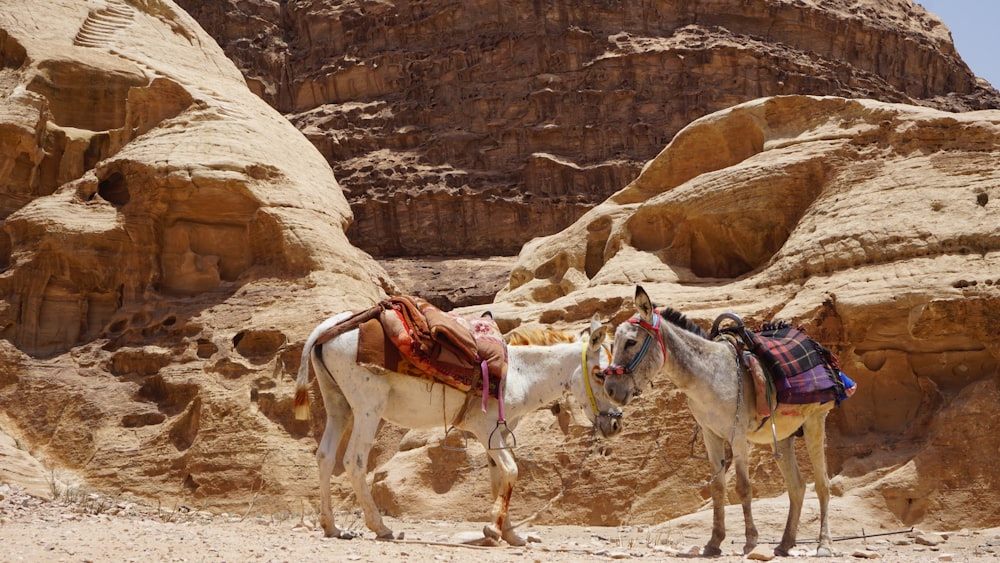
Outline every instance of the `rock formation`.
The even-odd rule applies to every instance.
[[[527,243],[494,309],[506,329],[533,323],[576,329],[597,310],[616,323],[626,317],[634,283],[703,323],[725,309],[755,321],[781,316],[798,321],[837,351],[862,390],[832,416],[829,454],[837,491],[862,492],[893,521],[968,526],[997,521],[994,495],[998,473],[982,456],[996,450],[996,202],[997,112],[951,113],[909,105],[801,96],[771,97],[728,109],[731,104],[775,91],[774,71],[786,85],[957,109],[991,104],[996,92],[977,85],[934,20],[905,2],[742,2],[727,20],[712,20],[700,3],[541,5],[500,13],[475,5],[405,4],[402,16],[393,4],[239,3],[263,11],[228,28],[240,48],[277,68],[312,68],[281,83],[260,74],[247,80],[192,18],[169,0],[11,0],[0,6],[0,331],[0,455],[39,491],[73,484],[207,510],[300,511],[316,502],[314,449],[323,419],[301,424],[291,418],[292,380],[304,340],[316,322],[333,312],[365,306],[397,287],[382,267],[347,240],[352,211],[327,162],[332,154],[351,199],[405,207],[411,230],[383,237],[362,220],[353,233],[390,255],[397,241],[443,241],[420,230],[463,233],[489,209],[498,221],[490,238],[469,239],[462,252],[500,254],[583,215],[560,234]],[[539,511],[539,523],[654,523],[703,505],[705,466],[692,456],[690,418],[678,393],[659,387],[626,413],[624,436],[595,442],[570,402],[539,410],[518,426],[520,481],[512,504],[515,520]],[[388,513],[418,518],[484,519],[489,491],[484,451],[441,449],[445,429],[408,433],[386,425],[372,461],[376,493]],[[278,57],[284,37],[251,34],[277,21],[299,31],[289,44],[318,47],[299,61]],[[782,486],[773,463],[761,452],[753,468],[757,496],[776,495]],[[290,110],[313,144],[254,92]],[[370,85],[399,86],[378,73],[399,72],[408,90],[369,91]],[[376,178],[393,178],[416,191],[382,192]],[[337,91],[372,93],[364,100],[326,100]],[[335,480],[342,509],[351,508],[349,488]],[[459,49],[470,33],[482,38],[482,50]],[[408,59],[420,48],[434,56]],[[528,213],[527,200],[546,204]],[[487,144],[475,135],[497,132]]]
[[[249,91],[241,74],[192,18],[169,1],[6,2],[0,10],[0,197],[2,224],[0,295],[2,428],[55,471],[75,473],[90,486],[159,496],[164,490],[196,500],[266,486],[285,488],[268,458],[309,466],[312,461],[306,426],[291,423],[285,395],[274,390],[285,381],[276,365],[297,361],[295,345],[328,313],[370,304],[393,287],[379,265],[349,244],[344,233],[352,213],[326,161],[288,121]]]
[[[1000,392],[1000,344],[996,314],[1000,301],[1000,173],[993,164],[1000,155],[1000,110],[954,114],[913,106],[829,97],[787,96],[750,102],[701,118],[682,130],[636,179],[563,232],[527,243],[506,287],[490,308],[509,329],[527,318],[543,323],[580,323],[598,309],[616,325],[633,313],[630,296],[638,283],[659,303],[680,309],[708,329],[719,312],[736,312],[750,325],[780,318],[801,324],[838,354],[844,371],[859,383],[859,391],[830,416],[828,455],[838,488],[869,488],[872,502],[881,503],[904,523],[933,522],[943,529],[997,524],[1000,505],[986,492],[1000,486],[1000,473],[990,459],[998,446],[996,400]],[[664,380],[639,408],[626,409],[634,439],[679,435],[692,425],[682,401]],[[662,488],[656,505],[640,492],[630,510],[645,516],[664,516],[662,506],[680,502],[684,474],[627,462],[629,480]],[[759,494],[770,488],[775,465],[763,462],[757,469],[769,484],[754,483]],[[685,458],[687,444],[672,444],[668,458]],[[975,514],[959,507],[972,501]]]
[[[699,117],[762,96],[804,94],[867,98],[954,110],[999,108],[1000,95],[976,79],[957,55],[946,26],[913,2],[902,0],[771,0],[612,2],[604,1],[496,2],[274,1],[179,0],[237,63],[255,92],[290,118],[328,159],[357,216],[348,233],[354,245],[380,257],[437,255],[512,256],[531,238],[559,231],[633,179],[682,127]]]

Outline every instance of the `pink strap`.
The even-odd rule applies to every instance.
[[[504,386],[502,381],[498,383],[498,423],[505,423],[504,405],[503,394],[503,390]],[[483,364],[485,369],[486,364],[484,360]]]
[[[482,393],[483,397],[482,402],[482,409],[484,413],[487,412],[487,408],[489,391],[489,374],[486,360],[481,360],[481,367],[483,378],[483,389]],[[503,396],[503,385],[498,385],[498,422],[505,422],[505,418]]]
[[[489,390],[488,383],[489,385],[489,380],[488,369],[486,360],[482,360],[481,365],[482,375],[483,379],[482,394],[482,411],[485,413],[487,410],[487,405]]]

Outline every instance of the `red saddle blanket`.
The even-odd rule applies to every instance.
[[[482,363],[486,361],[491,396],[496,396],[499,383],[506,375],[507,363],[507,350],[499,329],[494,320],[488,317],[468,318],[442,311],[422,299],[408,296],[396,296],[379,303],[381,311],[378,317],[360,324],[357,360],[359,364],[372,365],[400,373],[422,377],[429,377],[462,391],[483,387]]]

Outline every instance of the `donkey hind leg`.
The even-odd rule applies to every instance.
[[[807,418],[804,425],[804,435],[807,449],[813,469],[816,493],[818,497],[820,509],[820,530],[817,556],[832,556],[832,539],[830,535],[828,521],[828,511],[830,496],[830,482],[827,472],[825,453],[825,424],[827,412],[823,412]]]
[[[712,536],[703,549],[703,556],[717,556],[721,554],[721,546],[726,534],[725,516],[726,496],[725,444],[724,439],[707,429],[703,428],[703,437],[711,469],[711,477],[710,488],[713,504],[713,523]]]
[[[790,506],[785,529],[781,541],[774,549],[774,553],[779,556],[787,556],[792,547],[796,546],[796,536],[805,494],[805,484],[803,480],[795,457],[794,442],[794,434],[778,442],[776,451],[778,455],[777,463],[784,478],[788,494]]]
[[[758,540],[758,532],[752,516],[752,485],[750,481],[748,467],[748,457],[749,445],[745,439],[737,438],[732,446],[736,481],[736,490],[741,500],[745,525],[745,544],[743,550],[744,554],[750,553],[756,547]]]
[[[344,456],[344,466],[350,480],[355,495],[363,510],[367,527],[375,533],[378,539],[393,539],[393,531],[385,525],[366,481],[368,460],[385,406],[384,396],[377,404],[369,404],[363,413],[360,409],[355,409],[354,422],[350,438]]]
[[[319,470],[319,480],[321,507],[321,516],[320,521],[326,537],[351,538],[351,534],[336,526],[331,506],[330,489],[330,475],[339,475],[344,472],[343,459],[343,450],[346,440],[346,432],[349,432],[353,422],[353,414],[350,406],[336,382],[321,365],[316,365],[316,372],[320,378],[319,382],[327,418],[324,432],[316,452],[316,456]]]
[[[333,474],[339,474],[343,472],[342,458],[343,454],[342,449],[338,446],[343,444],[344,430],[344,421],[328,415],[325,430],[316,454],[319,470],[319,479],[321,506],[321,516],[320,521],[326,537],[339,537],[347,539],[351,537],[350,533],[342,530],[335,525],[330,496],[330,479]],[[351,422],[348,416],[347,424],[349,427]]]

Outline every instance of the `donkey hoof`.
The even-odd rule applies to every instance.
[[[503,535],[503,540],[507,542],[510,546],[519,547],[526,545],[527,541],[522,537],[516,533],[512,531],[506,531]]]
[[[702,554],[703,556],[712,557],[720,556],[722,553],[721,548],[707,545],[703,549]]]
[[[393,532],[387,529],[377,534],[376,537],[377,540],[394,540],[395,538]]]
[[[832,550],[828,547],[824,546],[820,546],[817,548],[816,555],[818,557],[832,557]]]
[[[494,540],[501,540],[501,535],[494,525],[489,524],[483,527],[483,533],[485,537]]]

